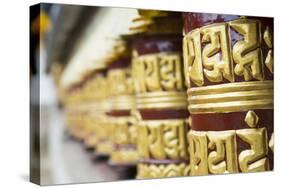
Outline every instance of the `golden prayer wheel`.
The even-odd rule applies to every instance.
[[[184,13],[184,35],[183,44],[185,67],[185,74],[187,82],[188,106],[191,116],[191,130],[188,135],[190,158],[191,175],[199,175],[264,171],[273,169],[273,47],[273,18],[250,17],[227,15],[195,13]]]
[[[73,84],[68,88],[65,90],[66,99],[64,99],[65,111],[65,117],[67,124],[67,129],[70,135],[74,137],[74,138],[78,140],[82,140],[83,136],[83,112],[81,104],[83,100],[82,99],[82,91],[81,93],[82,87],[82,81],[76,82],[78,83]]]
[[[106,68],[102,70],[98,76],[98,83],[96,92],[98,92],[100,96],[99,101],[100,99],[101,108],[98,114],[97,115],[98,117],[96,122],[97,138],[97,146],[95,154],[98,157],[109,157],[112,152],[113,148],[113,144],[111,141],[111,129],[112,127],[110,119],[108,115],[108,113],[111,109],[111,103],[109,90],[108,85],[109,83],[107,74],[108,70],[107,66]]]
[[[136,147],[136,139],[137,135],[136,122],[135,118],[131,113],[134,108],[135,110],[135,95],[133,87],[133,83],[131,71],[131,50],[129,42],[120,38],[116,43],[113,50],[107,60],[108,64],[108,70],[107,74],[110,99],[109,100],[111,104],[111,109],[107,113],[107,118],[109,123],[109,127],[108,134],[113,147],[110,157],[109,164],[113,167],[118,171],[120,175],[124,173],[124,176],[120,176],[120,178],[126,178],[134,173],[136,164],[138,159],[138,155]]]
[[[140,11],[140,17],[134,20],[131,29],[136,35],[133,40],[133,76],[135,84],[136,96],[136,106],[138,113],[138,140],[137,145],[140,159],[138,165],[137,173],[137,178],[154,178],[184,176],[189,175],[189,160],[186,134],[188,129],[188,116],[186,96],[186,89],[184,77],[184,69],[182,55],[182,18],[180,13],[157,11]]]
[[[83,142],[87,149],[95,149],[97,142],[97,133],[96,129],[98,120],[102,110],[100,101],[103,97],[104,93],[99,87],[99,81],[104,68],[102,67],[98,67],[93,70],[87,70],[81,75],[79,80],[65,89],[64,94],[65,117],[66,119],[68,132],[75,138]]]
[[[105,92],[101,85],[101,84],[103,77],[105,67],[101,67],[97,69],[96,68],[94,74],[91,79],[88,83],[86,89],[86,95],[88,99],[87,110],[87,115],[85,120],[86,130],[86,136],[84,140],[84,142],[87,148],[94,149],[97,147],[98,141],[98,129],[100,116],[102,115],[103,111],[103,106],[102,101],[105,97]]]
[[[117,171],[120,179],[127,178],[135,175],[135,169],[138,158],[138,154],[136,148],[136,133],[137,135],[135,119],[131,112],[135,107],[135,98],[131,70],[131,49],[127,41],[120,38],[117,41],[115,46],[106,59],[108,69],[106,74],[107,78],[107,89],[108,95],[107,102],[110,103],[110,108],[106,112],[106,116],[104,116],[107,128],[103,129],[107,136],[107,143],[111,145],[111,151],[107,154],[110,156],[109,163],[111,167],[113,167]]]

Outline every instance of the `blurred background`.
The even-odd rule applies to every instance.
[[[136,9],[112,8],[104,8],[85,6],[79,6],[55,4],[40,4],[31,7],[30,18],[30,92],[31,149],[30,153],[32,160],[30,161],[31,169],[31,176],[35,177],[40,180],[42,185],[51,184],[82,183],[86,182],[107,181],[117,180],[118,177],[115,171],[103,161],[97,161],[92,158],[92,152],[86,150],[83,144],[73,140],[65,131],[65,121],[61,106],[58,100],[56,90],[58,82],[64,86],[76,81],[84,70],[90,67],[96,66],[95,62],[104,57],[111,48],[120,34],[126,34],[132,19],[136,17],[137,13]]]

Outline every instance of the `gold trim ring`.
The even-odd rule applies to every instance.
[[[136,101],[137,109],[152,109],[175,108],[183,109],[187,108],[186,93],[184,92],[176,92],[170,91],[172,92],[156,92],[137,94],[136,97]]]
[[[117,96],[111,97],[112,106],[112,110],[130,110],[135,108],[135,102],[136,104],[135,97],[134,95],[119,95],[121,96]]]
[[[211,86],[198,87],[189,89],[187,93],[189,106],[188,107],[189,111],[194,114],[199,113],[221,113],[239,111],[245,111],[255,109],[273,109],[273,81],[255,81],[251,82],[246,82],[230,83]]]

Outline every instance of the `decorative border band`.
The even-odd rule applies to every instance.
[[[220,113],[240,111],[244,111],[256,109],[273,109],[273,81],[254,81],[252,82],[248,82],[230,83],[211,86],[200,87],[194,88],[189,89],[187,93],[189,106],[188,107],[189,111],[194,114],[201,113]]]
[[[185,109],[187,104],[186,98],[186,94],[183,92],[154,92],[150,93],[146,93],[138,94],[136,96],[137,108],[140,109],[157,109],[170,108],[174,108]]]
[[[138,171],[137,179],[154,178],[161,178],[172,177],[189,176],[190,172],[190,168],[189,164],[183,163],[177,164],[171,163],[173,164],[158,164],[160,165],[152,164],[145,164],[141,163],[137,165]]]
[[[119,96],[111,97],[112,107],[111,105],[112,109],[113,110],[130,110],[135,108],[135,96],[133,95],[121,95]]]

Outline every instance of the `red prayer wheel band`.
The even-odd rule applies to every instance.
[[[201,131],[216,131],[235,130],[249,128],[245,119],[247,112],[243,111],[239,111],[241,112],[220,113],[198,114],[193,114],[191,115],[192,123],[192,130]],[[263,117],[263,118],[259,120],[259,124],[256,126],[259,127],[268,126],[268,133],[272,135],[273,129],[273,110],[263,110],[257,109],[259,110],[254,110],[258,117]]]

